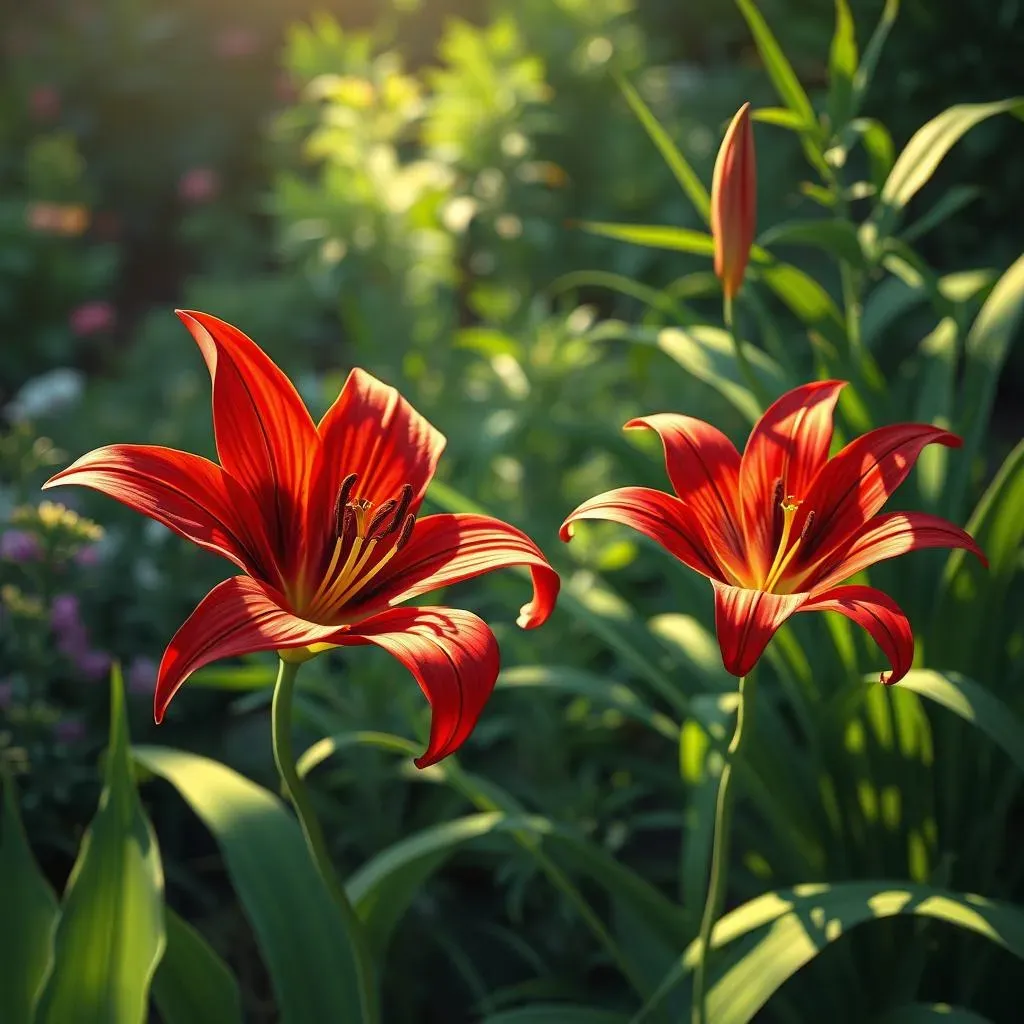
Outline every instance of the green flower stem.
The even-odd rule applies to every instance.
[[[735,328],[732,299],[726,295],[723,300],[723,319],[725,327],[732,340],[737,363],[748,387],[755,397],[762,411],[771,404],[771,400],[757,375],[744,350],[743,345]]]
[[[728,747],[720,778],[717,796],[708,890],[702,916],[698,940],[698,958],[694,973],[691,1024],[706,1024],[707,964],[713,927],[720,913],[726,892],[731,824],[734,797],[731,782],[735,765],[742,755],[743,745],[750,732],[749,723],[755,691],[755,677],[753,671],[740,679],[735,728]]]
[[[380,1020],[375,973],[361,922],[332,864],[324,835],[311,803],[309,793],[297,772],[292,742],[292,714],[294,685],[300,664],[281,659],[272,704],[272,744],[275,761],[284,791],[294,808],[307,846],[321,878],[340,912],[351,940],[356,961],[361,1005],[360,1020],[367,1024]]]

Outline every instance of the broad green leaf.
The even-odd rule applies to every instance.
[[[869,347],[877,349],[888,327],[906,313],[927,300],[927,293],[922,286],[911,286],[899,277],[892,276],[885,279],[869,293],[864,305],[861,323],[862,338]]]
[[[1017,907],[970,894],[953,893],[925,885],[882,881],[806,885],[761,896],[722,916],[712,932],[712,947],[719,950],[747,936],[736,952],[719,953],[712,968],[712,983],[708,995],[708,1019],[717,1024],[746,1024],[754,1019],[781,986],[820,952],[855,926],[866,922],[904,915],[941,920],[983,936],[1024,959],[1024,913]],[[631,1024],[641,1024],[690,973],[696,961],[697,949],[693,942]]]
[[[878,24],[868,43],[853,80],[852,114],[856,114],[859,110],[871,82],[885,43],[899,11],[899,0],[886,0],[885,6]]]
[[[262,663],[255,662],[238,665],[214,665],[199,670],[189,677],[190,685],[198,685],[216,689],[236,691],[247,691],[272,687],[276,677],[276,670],[270,661]]]
[[[816,130],[816,123],[813,108],[792,67],[753,0],[735,0],[750,29],[767,72],[780,97],[786,105],[800,120],[805,129]]]
[[[758,244],[766,250],[778,245],[805,245],[820,249],[837,258],[860,268],[865,264],[856,227],[848,221],[836,219],[810,219],[784,222],[765,231],[758,240]]]
[[[967,1009],[943,1003],[928,1004],[922,1003],[913,1003],[891,1008],[872,1018],[871,1024],[992,1024],[988,1019]]]
[[[58,905],[52,889],[40,871],[28,842],[19,813],[14,781],[7,774],[6,766],[0,761],[0,781],[3,791],[3,804],[0,824],[0,919],[3,923],[0,933],[0,1015],[11,1024],[31,1024],[35,1002],[42,984],[52,964],[53,953],[52,932],[58,916]]]
[[[410,740],[393,734],[371,731],[352,731],[323,738],[312,745],[298,758],[296,768],[300,777],[304,777],[326,760],[342,750],[352,747],[368,746],[390,753],[394,753],[412,759],[422,753],[422,747]]]
[[[229,876],[256,935],[274,990],[283,1023],[292,1024],[335,1019],[370,1021],[374,1018],[361,1002],[356,945],[363,937],[349,934],[306,849],[297,823],[279,798],[228,767],[196,754],[167,748],[144,746],[134,749],[134,758],[147,770],[169,781],[212,834],[222,854]]]
[[[997,114],[1009,112],[1020,118],[1024,118],[1024,98],[1018,97],[997,102],[974,104],[960,104],[949,108],[931,120],[915,133],[899,156],[883,188],[876,217],[885,225],[902,210],[913,197],[928,181],[952,146],[969,130],[984,120]]]
[[[589,233],[645,247],[657,248],[709,256],[714,254],[714,240],[710,234],[696,230],[657,225],[639,225],[602,222],[584,221],[578,222],[578,226]]]
[[[42,991],[35,1019],[36,1024],[143,1024],[147,1018],[150,982],[165,948],[162,865],[157,840],[137,794],[131,764],[121,674],[116,668],[111,677],[110,733],[104,784],[98,809],[83,840],[64,895],[61,914],[54,936],[53,968]]]
[[[593,701],[602,707],[613,709],[628,717],[647,725],[665,738],[674,741],[678,738],[679,728],[669,717],[653,709],[625,684],[614,682],[592,673],[570,666],[554,666],[528,665],[503,670],[497,680],[496,691],[532,688],[541,688],[583,697]]]
[[[943,892],[926,886],[894,884],[886,891],[865,883],[850,883],[831,887],[821,894],[793,900],[793,908],[773,923],[757,943],[723,973],[718,976],[709,993],[709,1019],[718,1024],[745,1024],[753,1020],[779,988],[795,973],[830,944],[856,926],[874,920],[903,915],[925,917],[943,921],[985,937],[1024,959],[1024,914],[1014,905],[986,900],[980,897]],[[722,924],[729,924],[729,914]]]
[[[242,1024],[242,1008],[238,983],[226,965],[197,930],[168,908],[166,912],[167,947],[153,980],[153,998],[164,1024]]]
[[[941,673],[928,670],[913,670],[897,685],[903,689],[908,689],[946,708],[978,728],[1007,754],[1018,768],[1024,772],[1024,726],[1010,708],[994,694],[969,678],[953,672]]]
[[[532,1006],[504,1011],[484,1018],[481,1024],[629,1024],[629,1016],[611,1011],[589,1008],[558,1003]]]
[[[859,139],[868,158],[871,182],[877,191],[881,190],[892,168],[895,157],[894,141],[887,127],[879,120],[868,118],[858,118],[851,122],[848,129],[854,137]]]
[[[710,196],[704,184],[629,81],[620,76],[616,76],[619,86],[631,108],[674,175],[679,184],[704,222],[708,223],[710,219]]]
[[[829,89],[828,106],[832,132],[839,132],[852,115],[853,101],[853,82],[858,64],[858,52],[855,27],[848,0],[835,0],[836,23],[830,49],[829,70]]]
[[[964,438],[964,446],[952,484],[948,509],[955,516],[966,497],[973,459],[981,453],[985,440],[991,412],[1000,375],[1024,312],[1024,256],[1020,256],[998,281],[986,299],[965,340],[963,382],[958,426]]]

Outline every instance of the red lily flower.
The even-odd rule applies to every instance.
[[[830,459],[833,411],[844,381],[821,381],[801,386],[781,396],[756,423],[741,456],[727,436],[705,422],[679,414],[660,414],[634,419],[625,428],[649,428],[659,433],[675,495],[644,487],[623,487],[594,497],[577,508],[560,528],[563,541],[571,539],[574,522],[585,518],[625,523],[656,541],[685,564],[711,579],[715,595],[715,623],[724,664],[728,672],[741,677],[752,669],[775,632],[794,612],[837,611],[864,627],[890,660],[891,672],[882,674],[882,683],[897,683],[911,668],[914,640],[907,617],[890,597],[876,589],[842,582],[873,564],[922,547],[966,548],[987,565],[984,555],[967,533],[942,518],[919,512],[879,513],[889,496],[908,475],[922,449],[931,442],[958,448],[961,439],[929,424],[900,424],[878,428],[858,437]]]
[[[474,514],[416,516],[446,441],[398,392],[360,369],[353,369],[333,406],[316,425],[289,379],[254,342],[231,325],[204,313],[178,311],[204,356],[212,379],[214,428],[220,465],[190,453],[155,446],[113,445],[88,453],[43,485],[77,484],[103,492],[236,564],[245,573],[220,583],[203,600],[171,640],[159,667],[153,711],[159,724],[173,695],[193,671],[217,659],[268,650],[299,661],[328,647],[373,644],[390,652],[415,676],[433,710],[428,750],[416,762],[421,768],[451,754],[469,735],[494,685],[500,664],[497,643],[486,623],[468,611],[443,607],[398,607],[403,601],[504,566],[525,565],[531,570],[535,594],[518,619],[525,629],[541,625],[553,609],[560,580],[535,544],[522,531],[496,519]]]

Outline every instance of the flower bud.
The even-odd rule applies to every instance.
[[[749,113],[750,106],[747,102],[741,107],[730,124],[716,158],[711,195],[711,229],[714,240],[714,271],[721,281],[726,300],[731,301],[740,289],[754,238],[756,217],[756,170],[753,134]]]

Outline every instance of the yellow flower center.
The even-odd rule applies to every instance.
[[[783,523],[781,536],[774,560],[761,588],[764,592],[771,593],[780,581],[785,571],[798,551],[813,513],[809,515],[803,531],[793,544],[789,546],[796,513],[802,502],[795,499],[793,495],[788,495],[779,503],[783,513]]]

